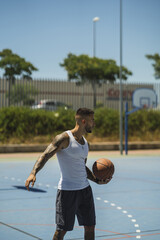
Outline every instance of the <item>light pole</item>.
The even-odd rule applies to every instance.
[[[96,22],[100,20],[100,18],[99,17],[95,17],[94,19],[93,17],[93,57],[97,56],[96,55]]]
[[[122,0],[120,0],[120,89],[119,87],[120,91],[120,118],[119,124],[120,134],[120,154],[123,155],[123,91],[122,86],[123,88],[122,83]]]

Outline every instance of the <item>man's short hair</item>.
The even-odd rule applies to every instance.
[[[76,113],[76,115],[83,116],[88,116],[94,114],[94,111],[90,109],[86,108],[79,108]]]

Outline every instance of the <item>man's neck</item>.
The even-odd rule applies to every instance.
[[[75,137],[80,140],[80,138],[81,140],[84,133],[84,131],[81,131],[83,130],[78,127],[76,127],[70,131],[72,132],[72,133],[74,137]]]

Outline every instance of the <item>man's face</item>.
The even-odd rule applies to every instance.
[[[94,116],[94,114],[87,116],[85,120],[86,121],[85,124],[85,130],[87,133],[91,133],[93,128],[95,127]]]

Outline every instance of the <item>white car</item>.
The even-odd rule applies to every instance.
[[[54,100],[40,100],[38,103],[31,106],[32,109],[42,109],[52,111],[56,111],[59,107],[60,109],[60,107],[65,109],[66,110],[70,108],[67,104]]]

